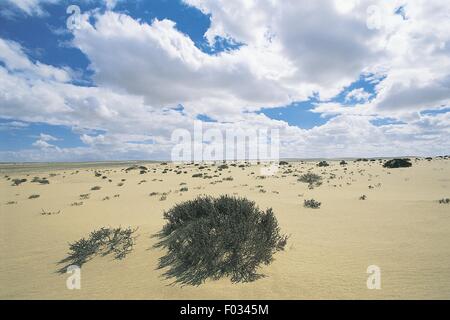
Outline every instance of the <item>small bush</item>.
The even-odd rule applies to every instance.
[[[321,161],[316,165],[319,167],[326,167],[330,165],[325,161]]]
[[[230,176],[230,177],[223,178],[222,180],[225,181],[233,181],[234,179],[234,178]]]
[[[383,164],[383,167],[388,168],[396,168],[407,167],[411,167],[412,165],[410,161],[410,159],[391,159]]]
[[[182,187],[180,190],[180,192],[187,192],[188,191],[188,187]]]
[[[321,202],[319,202],[313,199],[309,199],[311,200],[304,200],[304,207],[309,208],[316,209],[320,208],[321,204]]]
[[[36,199],[40,197],[40,195],[36,194],[32,194],[34,195],[31,195],[27,198],[30,199]]]
[[[197,174],[193,174],[192,177],[196,178],[197,177],[201,177],[204,175],[201,173],[195,173]]]
[[[261,264],[269,264],[273,259],[273,255],[276,251],[283,250],[287,241],[287,237],[281,234],[275,217],[271,209],[263,211],[258,208],[255,203],[244,198],[238,198],[230,196],[223,196],[216,198],[202,196],[192,200],[176,205],[164,214],[167,223],[156,236],[161,239],[154,247],[159,248],[164,248],[168,250],[167,254],[160,259],[159,268],[170,268],[163,274],[168,278],[175,278],[175,283],[199,285],[209,278],[216,280],[222,277],[230,277],[232,282],[242,282],[253,281],[263,276],[255,273]]]
[[[86,200],[90,198],[90,194],[81,194],[80,196],[80,200]]]
[[[115,259],[122,259],[131,252],[135,243],[136,236],[133,234],[138,230],[130,228],[124,229],[120,228],[103,228],[94,231],[89,235],[88,239],[83,238],[73,243],[69,244],[69,251],[68,256],[59,262],[59,264],[67,264],[58,271],[61,273],[65,273],[68,266],[73,265],[81,266],[94,257],[100,254],[102,256],[113,254]]]
[[[438,202],[441,204],[449,204],[450,202],[450,198],[442,198],[444,199],[440,199]]]
[[[99,186],[95,186],[90,189],[93,191],[99,190],[102,188]]]
[[[366,200],[367,198],[367,196],[365,195],[363,195],[359,197],[359,200]]]
[[[27,181],[28,180],[24,178],[22,179],[13,179],[12,182],[13,182],[12,186],[18,186],[23,183]]]
[[[340,165],[347,165],[347,162],[343,160],[341,162],[340,160]]]
[[[35,177],[30,181],[33,183],[38,183],[42,185],[44,184],[48,184],[50,183],[48,179],[47,178],[43,178]]]
[[[286,161],[279,161],[279,165],[281,166],[283,165],[287,165],[290,164]]]
[[[306,183],[308,183],[310,189],[314,188],[316,186],[320,186],[322,183],[322,177],[319,175],[312,173],[308,173],[301,175],[298,179],[298,181]]]

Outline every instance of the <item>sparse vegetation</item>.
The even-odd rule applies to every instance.
[[[383,167],[388,168],[396,168],[407,167],[411,167],[412,165],[410,161],[410,159],[391,159],[383,164]]]
[[[197,174],[193,174],[192,177],[196,178],[197,177],[201,177],[204,175],[201,173],[195,173]]]
[[[438,202],[441,204],[449,204],[450,202],[450,198],[442,198],[444,199],[440,199]]]
[[[135,243],[136,236],[133,236],[137,230],[130,227],[125,229],[120,228],[103,228],[93,231],[87,239],[83,238],[75,242],[69,244],[69,255],[58,263],[66,265],[59,270],[60,273],[65,273],[68,266],[73,265],[81,266],[94,257],[98,255],[105,256],[113,253],[115,259],[123,259],[131,252]]]
[[[367,198],[367,196],[365,195],[363,195],[359,197],[359,200],[366,200]]]
[[[95,186],[90,189],[93,191],[99,190],[102,188],[99,186]]]
[[[32,194],[34,195],[31,195],[27,198],[30,199],[36,199],[40,197],[40,195],[36,194]]]
[[[326,167],[330,165],[325,161],[321,161],[316,165],[319,167]]]
[[[13,184],[11,185],[14,186],[19,186],[21,184],[26,182],[28,180],[24,178],[22,179],[12,179]]]
[[[308,172],[308,173],[301,175],[298,179],[298,181],[306,183],[308,183],[308,187],[311,189],[315,187],[320,186],[322,183],[322,177],[319,175],[312,173]]]
[[[176,205],[168,211],[164,213],[164,217],[167,221],[161,232],[156,235],[161,240],[154,246],[168,249],[167,254],[160,259],[159,268],[169,268],[164,274],[167,278],[175,278],[175,283],[199,285],[209,278],[216,279],[223,277],[230,277],[232,282],[242,282],[253,281],[261,277],[257,270],[261,264],[269,264],[273,259],[273,255],[276,251],[283,250],[287,241],[287,236],[281,234],[275,217],[271,208],[264,211],[260,210],[254,203],[244,198],[225,196],[214,198],[207,196],[202,196],[192,200]]]
[[[310,200],[304,200],[304,207],[309,208],[316,209],[320,208],[321,204],[321,202],[319,202],[313,199],[308,199]]]

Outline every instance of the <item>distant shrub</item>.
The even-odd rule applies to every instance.
[[[313,199],[309,199],[311,200],[304,200],[304,207],[309,208],[317,209],[320,208],[321,204],[321,202],[319,202]]]
[[[442,198],[444,199],[440,199],[438,202],[441,204],[449,204],[450,202],[450,198]]]
[[[182,187],[180,190],[180,192],[187,192],[188,191],[188,187]]]
[[[95,186],[90,189],[93,191],[99,190],[102,188],[99,186]]]
[[[219,166],[218,167],[219,170],[228,169],[229,168],[228,165],[224,164],[223,164]]]
[[[86,200],[90,198],[90,194],[81,194],[80,197],[81,200]]]
[[[35,199],[40,197],[40,195],[36,194],[32,194],[34,195],[31,195],[27,198],[30,199]]]
[[[366,200],[367,198],[367,196],[365,195],[363,195],[359,197],[359,200]]]
[[[226,177],[221,180],[228,181],[232,181],[235,179],[233,177],[229,176],[230,177]]]
[[[320,167],[326,167],[330,165],[325,161],[319,161],[321,162],[317,163],[317,166]]]
[[[301,175],[298,179],[298,181],[306,183],[308,183],[309,188],[311,189],[322,184],[322,177],[319,175],[312,173],[308,173]]]
[[[286,165],[290,164],[286,161],[279,161],[279,165],[281,166],[282,165]]]
[[[131,252],[135,243],[136,236],[133,234],[138,230],[130,228],[123,229],[120,227],[118,228],[103,228],[91,232],[87,239],[83,238],[75,242],[69,244],[69,251],[68,256],[59,262],[59,264],[67,264],[58,271],[65,274],[67,266],[76,265],[80,267],[97,255],[105,256],[113,253],[115,259],[122,259]]]
[[[343,160],[341,162],[340,160],[340,165],[347,165],[347,162]]]
[[[45,184],[49,184],[50,183],[48,179],[47,178],[43,178],[35,177],[30,181],[33,183]]]
[[[287,241],[287,236],[281,234],[275,217],[271,209],[263,211],[258,208],[255,203],[244,198],[238,198],[230,196],[223,196],[216,198],[202,196],[192,200],[176,205],[164,214],[167,223],[156,236],[161,240],[154,246],[168,249],[168,253],[159,260],[159,268],[169,268],[164,274],[167,278],[175,278],[175,283],[199,285],[209,278],[216,280],[222,277],[230,277],[232,282],[242,282],[253,281],[263,276],[256,272],[261,264],[269,264],[273,259],[273,255],[276,251],[283,250]]]
[[[383,164],[383,167],[388,168],[396,168],[407,167],[411,167],[412,165],[410,161],[410,159],[391,159]]]
[[[28,180],[24,178],[22,179],[12,179],[13,184],[11,185],[14,186],[18,186],[23,183],[27,181]]]
[[[197,174],[193,174],[192,177],[196,178],[197,177],[201,177],[204,175],[201,173],[195,173]]]

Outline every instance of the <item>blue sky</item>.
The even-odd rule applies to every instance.
[[[365,3],[342,6],[335,0],[324,0],[322,5],[310,4],[302,6],[290,1],[271,5],[262,2],[250,5],[239,0],[217,3],[208,0],[98,1],[71,1],[55,0],[15,1],[5,0],[0,3],[0,81],[11,86],[2,88],[3,94],[0,98],[0,161],[36,159],[62,161],[72,156],[77,160],[94,160],[108,152],[119,159],[135,158],[136,153],[151,158],[167,158],[171,130],[191,127],[195,119],[224,130],[228,126],[258,126],[283,129],[286,145],[292,140],[302,141],[297,150],[287,146],[286,156],[324,156],[310,153],[308,141],[323,144],[323,155],[353,155],[354,145],[361,145],[359,156],[414,152],[426,154],[446,151],[447,144],[442,145],[448,136],[450,64],[445,44],[450,38],[445,17],[399,1],[376,4],[384,24],[371,26]],[[67,7],[71,4],[79,5],[85,20],[80,30],[67,30]],[[420,129],[428,135],[431,125],[441,149],[422,144]],[[380,140],[395,139],[395,146],[379,150]],[[337,134],[344,147],[340,149],[326,142],[336,139]],[[445,2],[434,0],[435,8],[449,8]],[[438,49],[424,57],[424,48],[434,46]],[[431,25],[429,30],[416,29],[416,25]],[[417,56],[405,58],[411,51]],[[331,28],[320,28],[326,22]]]

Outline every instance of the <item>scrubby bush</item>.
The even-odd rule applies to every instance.
[[[12,186],[18,186],[23,183],[27,181],[28,180],[24,178],[22,179],[13,179],[12,182],[13,182]]]
[[[290,164],[286,161],[279,161],[279,165],[281,166],[282,165],[286,165]]]
[[[27,198],[30,199],[35,199],[40,197],[40,195],[36,194],[32,194],[34,195],[31,195]]]
[[[176,205],[164,214],[167,223],[156,236],[161,240],[154,247],[167,249],[168,253],[159,260],[159,268],[169,268],[164,274],[167,278],[175,278],[175,283],[199,285],[209,278],[216,280],[222,277],[230,277],[232,282],[242,282],[253,281],[263,276],[256,272],[261,264],[269,264],[273,259],[273,255],[276,251],[283,250],[287,241],[287,237],[281,234],[277,221],[271,209],[264,211],[260,210],[253,202],[246,199],[226,195],[218,198],[207,196],[201,196],[193,200]]]
[[[330,165],[325,161],[319,161],[321,162],[317,163],[317,166],[320,167],[326,167]]]
[[[298,179],[298,181],[306,183],[308,183],[308,187],[311,189],[315,187],[316,186],[320,186],[322,183],[322,177],[319,175],[312,173],[308,173],[301,175]]]
[[[440,199],[439,202],[441,204],[449,204],[450,202],[450,198],[442,198],[444,199]]]
[[[90,233],[89,237],[87,239],[83,238],[75,242],[69,244],[69,255],[58,263],[66,265],[59,270],[60,273],[65,273],[68,266],[72,265],[76,265],[80,267],[97,255],[105,256],[113,253],[115,259],[122,259],[131,252],[135,243],[136,236],[133,234],[138,230],[130,228],[122,229],[121,227],[117,228],[103,228]]]
[[[49,184],[50,183],[48,179],[47,178],[43,178],[35,177],[30,181],[33,183],[45,184]]]
[[[391,159],[383,164],[383,167],[388,168],[396,168],[407,167],[411,167],[412,165],[410,161],[410,159]]]
[[[95,186],[90,189],[93,191],[99,190],[102,188],[99,186]]]
[[[347,165],[347,162],[343,160],[341,162],[340,160],[340,165]]]
[[[197,174],[194,174],[191,176],[195,178],[196,177],[201,177],[204,175],[201,173],[195,173]]]
[[[321,202],[319,202],[313,199],[309,199],[311,200],[304,200],[304,207],[309,208],[317,209],[320,208],[321,204]]]

